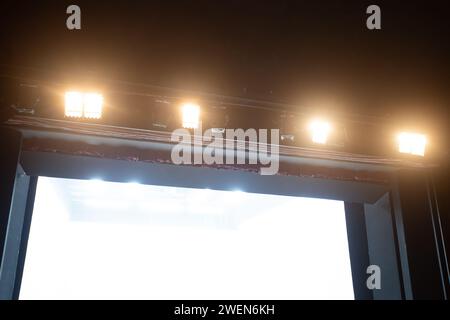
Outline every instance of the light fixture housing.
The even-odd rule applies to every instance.
[[[88,92],[84,92],[70,91],[65,93],[65,116],[70,117],[98,119],[102,117],[103,101],[103,96],[98,93]]]
[[[329,134],[331,130],[331,126],[328,121],[320,120],[313,120],[309,125],[309,130],[311,134],[311,138],[314,143],[321,144],[326,144],[328,139]]]
[[[284,134],[280,135],[281,142],[282,141],[294,142],[295,138],[296,137],[292,134]]]
[[[402,132],[397,136],[399,151],[401,153],[405,153],[413,155],[421,156],[425,156],[425,148],[427,143],[427,139],[425,135],[417,133],[406,132]]]
[[[194,103],[184,103],[182,106],[182,124],[183,128],[193,129],[197,129],[199,127],[200,117],[200,106]]]

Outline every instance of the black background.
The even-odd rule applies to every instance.
[[[427,132],[439,132],[440,139],[449,139],[449,88],[450,26],[448,1],[340,1],[336,0],[306,1],[212,1],[144,1],[140,0],[118,1],[41,1],[1,1],[1,65],[35,69],[65,74],[73,78],[89,75],[106,79],[114,79],[189,90],[286,103],[305,107],[376,116],[387,116],[401,123],[420,124]],[[69,31],[66,27],[66,9],[71,3],[81,6],[82,31]],[[366,28],[366,9],[371,3],[381,6],[382,30],[371,31]]]

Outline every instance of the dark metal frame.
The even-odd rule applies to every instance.
[[[1,166],[4,172],[10,175],[13,162],[17,166],[15,179],[11,180],[1,192],[2,200],[2,228],[0,247],[9,253],[2,256],[0,299],[18,299],[37,180],[37,176],[86,179],[101,175],[104,180],[124,182],[139,178],[140,183],[172,186],[209,188],[223,190],[232,190],[239,186],[243,190],[249,192],[325,198],[345,201],[347,225],[355,295],[356,299],[446,299],[448,290],[448,267],[445,255],[445,246],[438,230],[439,211],[432,205],[429,189],[421,180],[425,174],[425,168],[404,170],[389,164],[353,163],[341,160],[308,158],[297,156],[282,156],[283,164],[289,164],[288,168],[309,168],[307,172],[322,172],[322,177],[307,175],[289,175],[261,176],[245,168],[238,170],[221,170],[217,168],[172,165],[156,161],[133,161],[117,158],[70,154],[56,151],[29,149],[22,147],[22,136],[29,141],[36,138],[36,132],[31,134],[29,128],[21,129],[22,135],[10,128],[2,130],[2,134],[14,136],[10,144],[19,146],[6,157],[10,166]],[[126,154],[137,141],[105,137],[51,132],[52,141],[45,140],[47,147],[56,141],[78,145],[83,141],[89,145],[93,143],[109,150],[116,149],[127,145]],[[368,276],[365,271],[369,263],[382,265],[382,278],[389,278],[389,284],[376,291],[369,291],[365,285]],[[145,141],[145,147],[156,151],[159,157],[169,151],[171,146],[161,142]],[[366,180],[342,178],[342,174],[332,175],[344,169],[348,173],[348,167],[354,167],[354,178],[361,174],[364,169]],[[11,222],[20,215],[15,212],[21,212],[21,216],[14,232]],[[316,170],[310,165],[318,162],[321,166]],[[383,183],[381,177],[388,177],[388,183]],[[16,239],[13,245],[8,241],[11,237]],[[333,172],[328,176],[323,176],[323,172]],[[14,263],[8,262],[13,257]]]

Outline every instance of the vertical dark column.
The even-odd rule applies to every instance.
[[[446,297],[442,267],[442,258],[436,241],[435,226],[433,222],[433,218],[432,208],[429,196],[429,186],[427,182],[426,174],[422,171],[408,170],[403,170],[398,173],[398,191],[402,218],[405,243],[407,250],[407,256],[412,293],[413,299],[445,299]]]
[[[19,295],[21,286],[24,267],[31,224],[35,197],[37,185],[38,177],[34,176],[29,178],[29,183],[27,192],[26,207],[23,213],[20,229],[21,229],[20,236],[20,240],[17,244],[16,249],[19,253],[15,262],[16,270],[15,269],[13,288],[12,295],[12,299],[19,299]]]
[[[442,251],[444,265],[446,276],[447,299],[449,298],[450,292],[450,265],[449,267],[450,259],[450,208],[449,189],[450,185],[449,172],[450,168],[449,164],[443,161],[442,166],[438,168],[433,172],[433,176],[430,182],[430,191],[433,196],[434,204],[436,209],[435,222],[437,230],[441,233],[437,235],[442,241]]]
[[[370,265],[375,265],[380,267],[381,275],[380,288],[373,290],[374,300],[397,300],[405,298],[403,281],[401,269],[399,265],[399,258],[396,237],[396,231],[393,224],[393,216],[391,206],[391,193],[386,193],[376,202],[372,204],[364,204],[366,226],[369,254]]]
[[[355,299],[362,300],[373,300],[373,293],[367,288],[366,281],[368,276],[366,273],[367,268],[370,264],[366,225],[364,210],[364,205],[357,203],[349,203],[345,202],[345,208],[346,222],[352,273],[352,277],[355,297]]]
[[[7,128],[0,128],[0,142],[1,140],[0,149],[0,268],[3,263],[3,255],[5,247],[8,225],[12,204],[17,171],[20,156],[22,136],[20,132]]]

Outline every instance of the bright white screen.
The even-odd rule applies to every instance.
[[[221,191],[106,182],[95,180],[73,180],[40,177],[38,185],[20,295],[20,299],[354,299],[343,202],[317,199],[248,193],[236,191]]]

